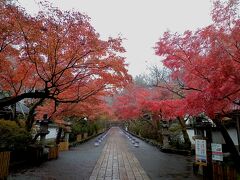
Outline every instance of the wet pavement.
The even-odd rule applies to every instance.
[[[192,171],[193,157],[189,156],[165,153],[161,152],[157,147],[149,145],[149,144],[139,139],[136,140],[139,142],[139,147],[134,147],[131,141],[128,141],[128,148],[132,151],[139,161],[146,172],[150,179],[155,180],[178,180],[187,179],[196,180],[200,178],[195,176],[194,176]]]
[[[40,165],[40,166],[27,169],[24,169],[17,173],[13,173],[9,176],[8,180],[88,180],[97,161],[106,142],[105,140],[98,146],[94,146],[94,143],[98,137],[95,138],[75,147],[71,147],[69,151],[64,151],[59,153],[58,159],[54,160],[48,161]]]
[[[190,157],[179,155],[163,153],[156,148],[134,137],[129,138],[125,133],[118,128],[111,128],[107,135],[97,147],[95,141],[100,138],[97,137],[85,143],[70,149],[69,151],[61,152],[58,159],[49,161],[39,166],[23,170],[17,173],[13,173],[9,176],[8,180],[52,180],[56,179],[63,180],[69,180],[108,179],[122,179],[126,180],[131,179],[174,180],[189,179],[197,179],[192,173],[192,158]],[[131,142],[133,138],[135,141]]]

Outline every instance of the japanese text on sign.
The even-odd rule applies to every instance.
[[[207,159],[206,144],[206,140],[204,140],[196,139],[195,142],[195,149],[196,159],[196,163],[202,164],[202,165],[207,163]]]

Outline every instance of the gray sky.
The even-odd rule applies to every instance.
[[[134,76],[146,72],[147,66],[154,64],[160,64],[160,57],[154,55],[153,47],[163,33],[168,30],[181,33],[187,30],[192,30],[209,25],[211,21],[210,13],[212,4],[211,5],[211,0],[48,0],[55,6],[65,10],[74,9],[88,15],[91,19],[91,24],[101,36],[104,39],[110,36],[115,37],[119,35],[123,38],[125,38],[123,45],[127,51],[124,55],[129,66],[129,73]],[[29,11],[34,12],[38,7],[36,4],[37,0],[19,0],[20,4]]]

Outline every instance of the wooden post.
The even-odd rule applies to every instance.
[[[60,142],[59,145],[59,151],[65,151],[69,150],[69,142]]]
[[[212,141],[212,130],[211,125],[207,125],[206,127],[206,131],[207,145],[207,178],[208,180],[212,180],[213,178],[213,170],[212,155],[211,145]]]
[[[6,179],[8,175],[9,171],[10,156],[10,152],[6,151],[8,152],[0,152],[0,179]]]
[[[77,136],[77,142],[80,142],[82,140],[82,136],[83,135],[79,134]]]
[[[237,128],[237,132],[238,144],[238,151],[240,151],[240,122],[239,115],[240,115],[238,112],[236,115],[236,123],[237,127],[235,128]]]
[[[86,139],[88,137],[88,133],[84,133],[84,139]]]
[[[57,159],[58,157],[58,146],[53,146],[55,147],[49,147],[49,150],[48,159]]]

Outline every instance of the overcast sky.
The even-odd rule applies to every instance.
[[[210,0],[48,0],[55,6],[65,10],[74,9],[88,15],[91,19],[91,24],[101,36],[104,39],[110,36],[115,37],[119,35],[123,38],[125,38],[123,45],[127,51],[124,55],[128,64],[129,73],[134,76],[146,72],[147,66],[151,66],[153,64],[160,64],[160,58],[154,54],[153,48],[158,40],[164,32],[168,30],[181,33],[187,30],[192,30],[209,25],[211,22],[210,14],[212,5]],[[33,12],[38,9],[36,3],[39,0],[19,0],[20,4],[29,11]]]

